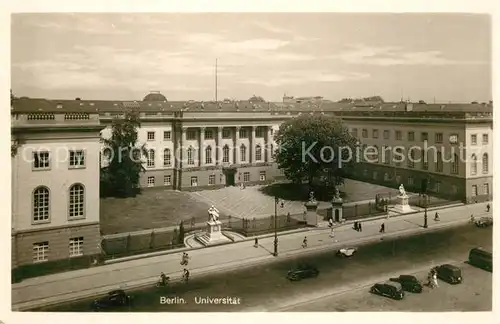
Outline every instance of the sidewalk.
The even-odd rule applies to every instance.
[[[386,219],[380,219],[363,222],[363,232],[353,232],[350,223],[335,229],[335,238],[330,238],[330,229],[319,229],[279,236],[279,258],[272,256],[274,237],[259,239],[260,248],[255,248],[252,241],[244,241],[232,244],[190,251],[191,260],[188,268],[193,278],[210,273],[232,270],[265,262],[269,262],[289,256],[336,248],[346,245],[355,245],[379,240],[383,237],[400,236],[452,226],[469,221],[471,213],[477,216],[485,214],[486,202],[440,210],[440,222],[433,222],[433,213],[428,213],[428,229],[423,228],[423,213],[419,213]],[[22,310],[96,296],[116,288],[131,289],[153,285],[159,279],[159,274],[163,272],[174,280],[178,280],[181,276],[183,268],[180,263],[182,253],[178,253],[134,260],[85,269],[27,279],[23,282],[12,285],[12,300],[13,310]],[[303,237],[307,235],[309,247],[304,249],[301,246]],[[385,222],[386,234],[378,234],[381,222]]]

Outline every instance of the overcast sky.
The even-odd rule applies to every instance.
[[[79,14],[16,14],[12,16],[12,88],[15,95],[63,99],[141,100],[150,90],[160,91],[170,100],[213,100],[215,96],[215,61],[218,57],[218,98],[247,99],[254,94],[270,101],[281,101],[283,94],[298,96],[321,96],[333,100],[348,97],[382,96],[386,101],[404,99],[446,102],[491,101],[491,45],[490,18],[484,15],[442,14],[342,14],[338,13],[310,14]]]

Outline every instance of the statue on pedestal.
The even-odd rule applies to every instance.
[[[337,187],[335,188],[334,199],[339,200],[340,198],[340,192],[338,188]]]
[[[216,222],[219,220],[219,210],[213,205],[208,209],[209,221]]]
[[[406,196],[406,192],[404,187],[402,183],[399,187],[400,196]]]
[[[313,203],[317,201],[316,200],[314,196],[314,191],[311,191],[309,195],[309,202]]]

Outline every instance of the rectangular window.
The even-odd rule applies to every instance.
[[[489,141],[488,134],[483,134],[482,137],[482,143],[483,145],[487,145]]]
[[[436,133],[435,136],[435,143],[439,143],[439,144],[443,143],[443,133]]]
[[[429,165],[428,162],[428,154],[424,151],[422,151],[422,170],[428,170]]]
[[[409,131],[411,132],[408,132],[408,141],[414,141],[415,139],[415,133],[413,131]]]
[[[72,257],[82,256],[83,254],[83,242],[84,238],[82,237],[77,237],[73,238],[70,238],[69,245],[69,256]]]
[[[155,185],[155,177],[151,176],[147,178],[147,186],[150,187],[154,187]]]
[[[376,181],[378,174],[378,172],[377,171],[373,171],[372,176],[374,181],[375,179]]]
[[[239,138],[247,138],[247,130],[243,128],[242,127],[239,131]]]
[[[472,134],[471,137],[471,145],[477,145],[477,136],[476,134]]]
[[[165,131],[164,130],[163,135],[164,140],[169,141],[167,140],[171,140],[171,131]]]
[[[227,139],[231,138],[231,134],[230,129],[226,128],[224,128],[222,132],[222,137],[225,139]]]
[[[372,138],[377,139],[378,139],[378,131],[379,130],[375,129],[373,130],[372,131]]]
[[[245,182],[249,182],[250,180],[250,172],[244,172],[243,177],[243,181]]]
[[[50,167],[50,153],[47,151],[41,151],[39,152],[33,152],[33,168],[38,170],[41,169],[49,169]]]
[[[414,181],[413,177],[409,176],[411,177],[408,177],[407,181],[409,186],[410,186],[414,185]]]
[[[266,179],[266,172],[264,171],[260,171],[259,174],[259,180],[261,181],[265,181]]]
[[[362,129],[362,136],[363,138],[367,138],[368,137],[368,133],[367,129]]]
[[[457,144],[458,142],[458,134],[451,134],[449,138],[450,145],[451,144]]]
[[[44,262],[48,261],[49,244],[48,240],[44,242],[34,243],[33,246],[33,262],[36,263]]]
[[[478,190],[477,185],[472,185],[472,190],[471,195],[473,196],[477,196],[478,194]]]
[[[484,195],[488,195],[490,194],[489,189],[489,185],[488,183],[484,183],[483,186]]]
[[[154,168],[155,166],[155,151],[151,149],[151,150],[148,151],[147,158],[147,167],[150,168]]]
[[[77,151],[70,151],[69,154],[69,163],[70,167],[74,168],[83,167],[85,166],[85,157],[84,152],[83,150],[79,150]]]
[[[215,175],[209,175],[208,184],[211,185],[215,185]]]
[[[426,132],[422,132],[421,135],[421,139],[423,142],[428,141],[428,133]]]
[[[384,130],[383,134],[383,138],[385,139],[389,139],[390,137],[390,131],[388,130]]]
[[[196,131],[191,129],[187,131],[187,140],[196,140],[196,135],[197,135]]]
[[[396,140],[402,140],[402,132],[400,131],[396,131],[395,134]]]
[[[147,140],[150,141],[154,141],[155,139],[155,132],[147,132]]]
[[[256,130],[256,138],[263,138],[264,136],[264,132],[262,127],[257,127]]]
[[[358,136],[358,130],[357,128],[353,128],[351,133],[353,137],[357,138]]]
[[[171,183],[171,175],[164,175],[164,184],[165,186],[169,186],[173,185]]]
[[[204,138],[207,139],[214,139],[214,132],[211,130],[205,130],[204,134]]]
[[[198,178],[196,176],[192,176],[194,177],[191,177],[191,186],[193,187],[197,187],[198,185]]]
[[[441,183],[440,181],[436,181],[435,184],[435,192],[438,193],[440,192]]]
[[[166,149],[164,150],[163,163],[164,167],[170,167],[171,165],[171,153],[170,149]]]

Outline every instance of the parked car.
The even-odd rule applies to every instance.
[[[395,278],[390,278],[390,281],[396,282],[400,283],[404,291],[406,291],[416,293],[421,293],[423,288],[422,284],[415,276],[411,275],[400,275],[399,277]]]
[[[459,267],[452,265],[448,264],[444,264],[433,268],[436,270],[437,274],[437,278],[442,280],[451,284],[457,284],[462,283],[463,280],[461,270]]]
[[[474,222],[477,227],[488,227],[493,225],[493,217],[489,216],[483,216],[485,217],[480,217],[480,218],[475,220]]]
[[[291,281],[297,281],[308,278],[317,277],[319,274],[319,270],[313,266],[305,264],[302,264],[288,271],[287,275],[287,279]]]
[[[126,294],[124,290],[112,290],[105,296],[95,300],[92,305],[92,309],[96,311],[108,309],[113,309],[131,305],[131,297]]]
[[[493,269],[492,252],[479,247],[477,248],[470,249],[468,263],[474,266],[490,271],[494,270]]]
[[[345,247],[347,248],[342,248],[337,251],[336,254],[337,256],[342,257],[351,257],[355,255],[357,251],[357,248],[353,247]]]
[[[381,283],[377,283],[370,288],[370,292],[379,295],[387,297],[398,300],[402,300],[404,297],[404,292],[401,284],[397,282],[391,281],[386,281],[388,282]]]

